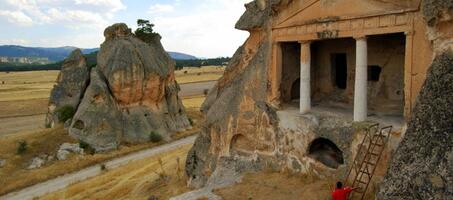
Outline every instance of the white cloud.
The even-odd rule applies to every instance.
[[[106,8],[111,12],[115,12],[124,9],[126,9],[126,7],[122,2],[121,0],[75,0],[75,3],[79,5],[88,5]]]
[[[161,13],[172,12],[176,9],[171,5],[167,4],[153,4],[155,5],[151,5],[148,12],[152,14]]]
[[[6,18],[10,23],[17,24],[23,26],[28,26],[32,24],[33,22],[33,20],[28,16],[22,12],[20,11],[16,11],[0,10],[0,16],[2,16]]]
[[[13,39],[0,39],[0,45],[8,45],[12,44],[21,45],[27,45],[31,43],[27,40],[15,38],[11,38]]]
[[[103,18],[101,14],[82,10],[63,10],[63,11],[53,8],[48,11],[48,15],[51,19],[50,23],[61,23],[65,24],[66,27],[75,28],[83,27],[102,28],[108,25],[108,21]]]
[[[162,35],[162,43],[167,50],[174,51],[178,51],[204,57],[231,56],[240,45],[244,42],[248,35],[247,32],[234,29],[234,25],[245,10],[243,4],[250,0],[202,0],[195,10],[188,12],[182,10],[176,9],[173,15],[163,17],[156,14],[151,16],[155,25],[155,30]]]
[[[31,25],[58,24],[57,23],[65,22],[65,26],[85,27],[92,28],[104,27],[108,24],[107,21],[111,19],[114,13],[122,9],[126,9],[121,0],[5,0],[5,6],[6,10],[3,10],[3,16],[6,16],[9,22],[20,22],[24,24]]]

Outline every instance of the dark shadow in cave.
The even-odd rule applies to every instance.
[[[309,147],[308,156],[322,163],[328,167],[336,169],[340,166],[338,165],[344,164],[343,153],[333,142],[327,139],[323,138],[318,138],[313,141],[312,142]]]

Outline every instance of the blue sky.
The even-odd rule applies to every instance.
[[[137,18],[148,19],[155,24],[155,30],[163,36],[162,42],[166,50],[186,53],[201,57],[231,56],[239,45],[243,44],[249,33],[234,29],[234,24],[245,10],[244,4],[251,0],[119,0],[0,0],[0,40],[0,44],[14,44],[28,46],[50,47],[67,46],[75,46],[85,48],[98,47],[104,39],[103,34],[105,27],[117,22],[125,22],[135,30]]]

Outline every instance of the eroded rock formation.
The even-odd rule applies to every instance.
[[[71,107],[68,109],[73,109],[77,108],[79,104],[87,86],[89,82],[89,69],[87,65],[86,59],[83,55],[81,51],[78,49],[72,52],[64,61],[57,79],[57,83],[52,90],[49,101],[48,113],[46,119],[46,126],[52,127],[56,124],[62,122],[59,118],[58,110],[66,106]]]
[[[265,29],[268,28],[266,18],[270,17],[272,6],[264,5],[269,1],[254,1],[246,5],[247,10],[236,25],[237,29],[250,30],[251,34],[247,40],[236,52],[232,58],[223,76],[209,94],[201,109],[206,115],[206,121],[202,131],[188,155],[186,163],[186,172],[191,179],[190,184],[195,187],[200,187],[204,185],[219,163],[230,163],[231,168],[235,168],[234,162],[228,156],[232,137],[236,134],[237,140],[253,149],[255,145],[260,143],[267,144],[259,148],[268,149],[274,145],[272,141],[275,140],[274,129],[276,127],[275,110],[266,102],[268,59],[270,55],[270,36]],[[240,170],[248,170],[259,169],[264,165],[243,164]],[[251,137],[256,141],[250,142]],[[220,161],[223,156],[224,160]]]
[[[149,141],[151,133],[159,134],[167,140],[173,133],[190,128],[190,123],[187,117],[181,100],[178,96],[179,86],[175,80],[174,71],[175,64],[164,50],[160,42],[160,37],[156,36],[152,41],[144,42],[135,36],[125,24],[114,24],[104,31],[105,41],[101,46],[97,59],[97,66],[91,70],[89,87],[83,88],[84,94],[79,97],[76,107],[76,111],[69,128],[69,134],[89,144],[98,151],[104,151],[116,148],[122,143],[136,143]]]
[[[451,48],[451,17],[437,17],[445,20],[430,28],[423,20],[421,11],[417,10],[419,6],[428,4],[433,1],[407,1],[407,4],[390,1],[346,1],[361,4],[352,7],[345,1],[314,1],[309,3],[305,1],[277,0],[256,0],[246,5],[247,10],[236,24],[236,28],[250,32],[250,36],[242,46],[237,50],[229,64],[224,75],[210,92],[202,107],[207,119],[201,133],[187,156],[186,165],[186,172],[190,179],[188,183],[194,187],[204,187],[221,171],[230,169],[238,173],[260,170],[269,167],[274,169],[313,174],[324,177],[329,176],[339,180],[343,180],[363,138],[363,128],[369,125],[365,123],[353,123],[343,115],[333,112],[327,114],[313,113],[300,115],[298,110],[282,112],[281,93],[290,88],[279,84],[284,78],[275,66],[281,63],[282,48],[277,48],[280,43],[294,42],[300,49],[299,38],[306,38],[314,43],[318,40],[351,38],[357,34],[364,34],[361,28],[387,26],[379,23],[379,19],[360,19],[360,15],[349,22],[349,16],[324,16],[318,19],[314,19],[318,11],[329,12],[337,6],[347,12],[365,12],[360,6],[379,10],[390,19],[398,18],[387,11],[396,7],[412,6],[416,9],[409,13],[415,21],[416,33],[408,32],[406,38],[408,42],[412,41],[411,37],[416,38],[413,49],[403,45],[405,55],[411,55],[413,50],[415,59],[418,50],[414,47],[427,47],[419,54],[427,56],[413,61],[412,74],[405,72],[403,77],[415,80],[404,82],[419,88],[418,81],[423,80],[427,66],[432,62],[432,53],[443,52],[438,50]],[[404,133],[405,129],[398,127],[397,134],[393,133],[388,146],[384,152],[373,179],[377,181],[371,183],[370,188],[376,187],[384,177],[389,162]],[[309,148],[312,142],[319,138],[328,140],[334,144],[326,149],[334,149],[339,161],[325,160],[324,165],[319,164],[323,159],[311,159],[317,154],[310,155]],[[415,101],[418,89],[406,91],[407,94],[414,93],[405,103],[407,109],[411,109],[410,101]],[[353,36],[339,36],[353,32]],[[370,31],[370,35],[383,34]],[[353,27],[356,25],[361,27],[359,31]],[[405,156],[409,157],[412,153],[407,151]],[[326,162],[334,168],[326,168]],[[356,22],[370,23],[368,24],[354,24]],[[426,40],[426,36],[437,39]],[[434,43],[435,49],[430,45],[430,41]],[[311,16],[303,16],[304,11]],[[406,67],[403,59],[401,66]],[[298,75],[299,71],[290,73]],[[352,82],[354,77],[348,75]],[[452,98],[447,95],[441,98]],[[352,86],[349,94],[353,94]],[[451,138],[447,143],[451,146]],[[404,167],[397,170],[406,170]],[[298,62],[296,68],[300,68]]]
[[[405,135],[392,160],[391,165],[378,193],[378,199],[434,199],[438,200],[449,199],[453,198],[453,79],[453,34],[451,30],[453,1],[425,1],[423,5],[425,17],[429,25],[428,37],[432,40],[436,56],[428,72],[427,77],[420,93]],[[451,28],[446,28],[447,24]]]

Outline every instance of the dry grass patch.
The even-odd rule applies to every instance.
[[[8,73],[4,72],[0,72],[0,101],[11,101],[20,100],[37,99],[48,98],[51,90],[57,78],[59,71],[41,71],[19,72],[12,72]]]
[[[186,67],[180,70],[175,71],[176,80],[181,84],[194,82],[205,81],[210,81],[217,80],[223,75],[225,68],[226,67],[216,66],[207,66],[198,68],[192,67]]]
[[[62,161],[52,161],[39,169],[31,170],[27,170],[26,168],[32,158],[42,154],[54,155],[61,144],[66,142],[77,143],[78,141],[73,140],[62,127],[52,129],[47,129],[42,131],[29,133],[23,133],[6,136],[0,139],[0,158],[6,159],[7,163],[5,167],[0,168],[0,195],[48,180],[64,174],[76,171],[114,158],[119,157],[135,152],[164,144],[164,142],[154,143],[147,143],[135,145],[122,145],[118,150],[107,153],[81,156],[71,156],[68,160]],[[201,125],[204,119],[198,108],[203,100],[202,98],[189,98],[188,100],[184,99],[182,103],[192,102],[192,105],[198,107],[187,107],[186,111],[188,115],[194,122],[192,129],[183,132],[179,132],[171,137],[175,140],[198,133]],[[27,141],[28,147],[24,154],[18,155],[16,153],[18,141]]]
[[[204,101],[205,100],[205,96],[191,96],[189,97],[183,97],[183,101],[184,107],[194,109],[199,109]]]
[[[48,98],[44,98],[42,99],[21,100],[13,101],[0,101],[0,118],[7,117],[27,116],[31,115],[44,114],[47,112]]]
[[[247,199],[273,200],[276,199],[293,199],[316,200],[330,199],[332,190],[335,182],[334,180],[324,179],[320,179],[312,177],[295,174],[291,174],[274,172],[261,172],[257,173],[253,173],[245,175],[241,183],[214,191],[214,193],[226,200]]]
[[[8,73],[4,72],[0,72],[0,102],[5,101],[11,102],[19,100],[42,99],[48,99],[51,91],[56,81],[59,71],[54,70],[52,71],[40,71],[18,72],[12,72]],[[195,68],[186,68],[175,72],[177,83],[186,83],[202,81],[207,81],[218,80],[223,75],[224,67],[212,66],[205,66],[207,67]]]
[[[175,150],[141,160],[132,162],[122,167],[108,171],[91,179],[77,183],[57,192],[49,194],[40,199],[48,200],[67,199],[128,199],[147,200],[150,196],[154,196],[160,199],[168,199],[173,196],[181,194],[190,190],[186,186],[186,177],[184,173],[184,165],[187,153],[192,145],[189,144]]]

